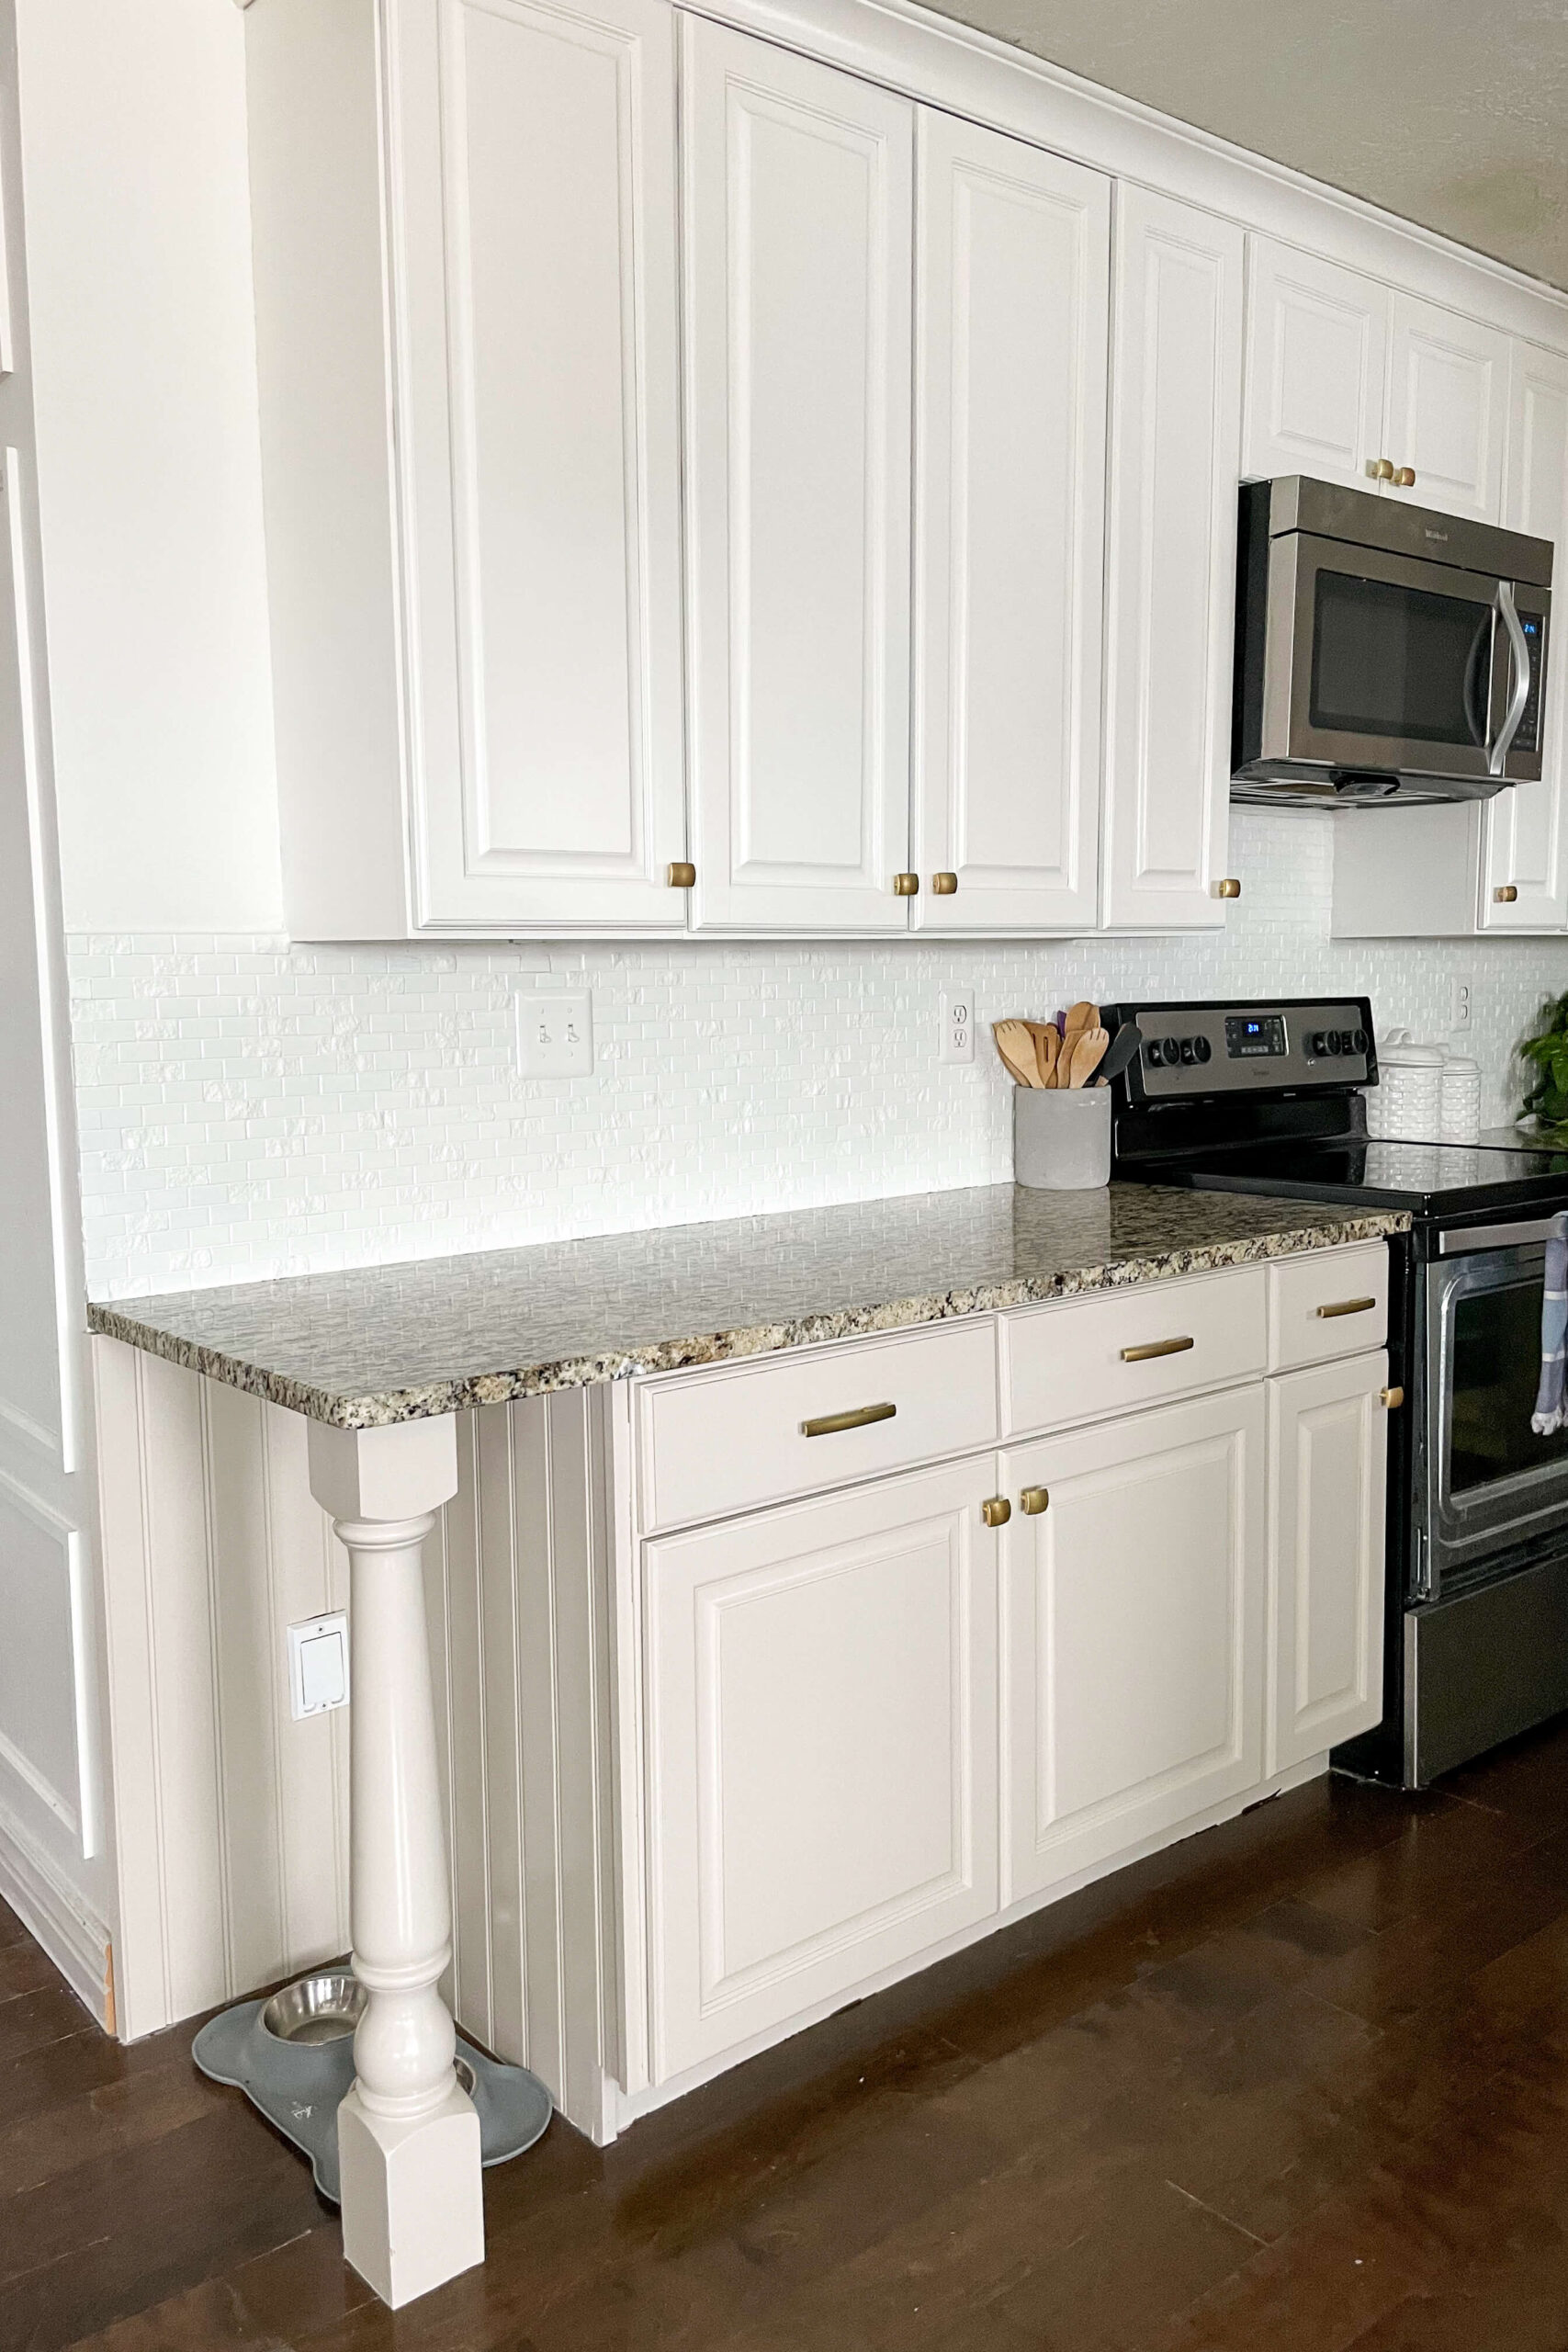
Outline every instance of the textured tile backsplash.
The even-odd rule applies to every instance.
[[[938,1065],[939,994],[953,984],[973,990],[981,1025],[1007,1012],[1045,1012],[1073,999],[1368,989],[1381,1030],[1401,1021],[1424,1038],[1446,1035],[1451,977],[1473,979],[1475,1017],[1465,1045],[1483,1063],[1484,1124],[1511,1111],[1510,1047],[1542,995],[1568,987],[1568,942],[1333,944],[1328,936],[1333,819],[1236,809],[1231,862],[1246,888],[1224,932],[1201,938],[1018,944],[664,944],[622,948],[299,947],[268,938],[75,935],[71,956],[89,1289],[101,1297],[1009,1179],[1010,1088],[983,1033],[973,1067]],[[519,989],[570,984],[592,989],[596,1060],[591,1079],[525,1080],[515,1073],[513,1001]]]

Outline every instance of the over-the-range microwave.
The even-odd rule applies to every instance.
[[[1540,778],[1553,549],[1551,542],[1296,475],[1241,487],[1232,797],[1266,804],[1416,803],[1487,797],[1507,784]]]

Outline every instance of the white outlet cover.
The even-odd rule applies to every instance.
[[[943,992],[941,1004],[940,1062],[946,1064],[972,1063],[975,1057],[974,995],[972,989],[950,989]]]
[[[336,1611],[288,1626],[291,1716],[297,1721],[345,1704],[349,1697],[349,1657],[347,1617],[345,1611]]]
[[[561,1078],[591,1074],[593,1064],[592,994],[585,990],[538,990],[521,992],[516,996],[517,1060],[520,1074],[528,1077]]]

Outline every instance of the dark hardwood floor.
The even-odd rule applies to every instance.
[[[315,2199],[307,2169],[242,2101],[194,2073],[188,2027],[124,2050],[100,2037],[9,1913],[0,1910],[0,2346],[158,2352],[221,2346],[315,2352],[1021,2352],[1254,2347],[1266,2352],[1556,2352],[1568,2346],[1568,1722],[1517,1743],[1418,1800],[1334,1779],[1262,1806],[833,2019],[596,2151],[558,2120],[531,2154],[485,2177],[489,2263],[393,2318],[342,2264],[334,2216]]]

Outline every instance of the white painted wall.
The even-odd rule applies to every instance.
[[[66,926],[73,929],[276,930],[282,920],[265,587],[244,123],[243,15],[226,0],[19,0],[19,63],[45,573]]]

